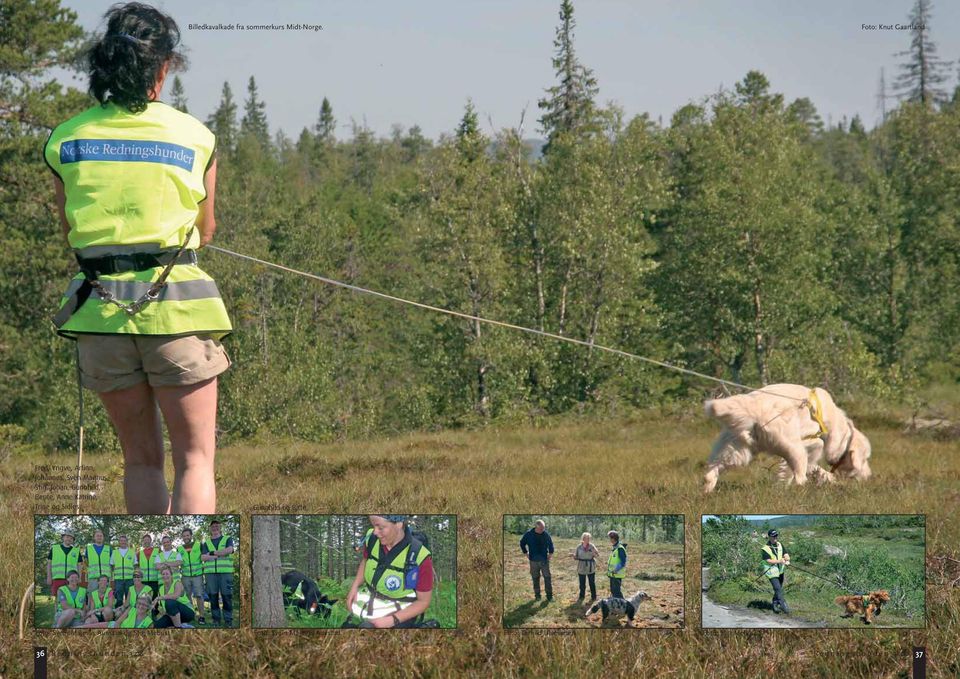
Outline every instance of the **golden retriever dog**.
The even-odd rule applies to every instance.
[[[725,428],[713,445],[704,482],[704,492],[712,492],[720,474],[725,468],[747,466],[757,454],[766,453],[782,457],[779,478],[802,486],[811,476],[819,483],[835,480],[835,475],[861,480],[869,478],[871,474],[868,458],[871,454],[870,442],[835,403],[827,390],[792,384],[775,384],[749,393],[705,401],[705,414],[724,423]],[[821,458],[832,467],[829,472],[819,466]],[[824,426],[817,421],[818,414]]]
[[[845,613],[840,617],[850,617],[856,614],[862,615],[864,619],[865,624],[871,624],[873,615],[881,612],[883,604],[889,602],[891,598],[889,594],[885,589],[871,592],[867,595],[839,596],[835,598],[835,604],[844,607]]]

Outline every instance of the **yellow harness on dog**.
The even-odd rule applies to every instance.
[[[821,438],[827,435],[829,431],[824,423],[821,403],[815,391],[811,389],[808,399],[803,403],[809,407],[811,416],[817,423],[820,430],[816,433],[802,437],[805,440]]]

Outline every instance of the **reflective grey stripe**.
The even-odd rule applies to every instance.
[[[200,280],[173,282],[168,282],[160,294],[158,301],[182,301],[220,297],[219,291],[214,280]],[[119,300],[128,300],[132,301],[138,299],[148,291],[152,283],[137,281],[122,281],[98,279],[103,288],[112,294]],[[71,297],[84,282],[80,279],[76,279],[71,282],[64,296]],[[90,297],[96,298],[95,291]]]
[[[139,253],[150,254],[156,254],[166,252],[176,252],[180,246],[162,246],[157,243],[142,243],[140,244],[124,245],[118,244],[94,246],[74,250],[75,255],[82,258],[98,258],[113,255],[126,255]]]

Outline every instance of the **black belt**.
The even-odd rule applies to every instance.
[[[177,248],[166,252],[154,253],[135,253],[112,255],[95,258],[77,258],[81,270],[91,278],[96,278],[102,275],[111,275],[134,271],[138,272],[157,267],[167,266],[174,258],[176,264],[197,264],[198,258],[195,250],[186,250],[179,252]]]
[[[96,258],[82,258],[78,254],[77,259],[84,279],[78,290],[70,297],[53,318],[53,322],[56,328],[61,328],[69,319],[87,300],[95,288],[104,302],[113,303],[129,315],[134,315],[145,305],[157,299],[174,265],[179,264],[197,264],[197,255],[195,251],[186,249],[195,227],[188,232],[183,245],[157,253],[135,253],[112,255]],[[134,271],[143,271],[156,267],[164,267],[159,277],[141,298],[128,305],[115,300],[113,296],[102,288],[97,280],[98,276]]]

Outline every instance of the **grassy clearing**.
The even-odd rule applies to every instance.
[[[568,556],[576,547],[580,540],[554,538],[555,553],[551,561],[552,582],[555,600],[549,603],[544,600],[534,601],[527,557],[517,548],[518,536],[504,533],[504,627],[552,628],[601,627],[601,613],[585,616],[589,605],[589,585],[584,603],[578,603],[579,587],[575,561]],[[625,618],[616,621],[611,616],[603,626],[608,628],[643,627],[683,627],[683,546],[674,544],[637,544],[628,546],[627,574],[622,584],[623,594],[628,598],[641,589],[653,598],[642,602],[631,626]],[[601,551],[596,578],[598,599],[610,595],[608,579],[605,574],[605,551]]]
[[[905,435],[891,425],[865,427],[873,445],[875,478],[863,485],[787,488],[777,485],[764,460],[748,469],[723,475],[716,493],[705,497],[699,492],[703,464],[718,429],[702,419],[675,419],[652,412],[607,421],[551,421],[548,428],[519,428],[409,435],[384,440],[328,445],[267,441],[218,452],[219,510],[243,514],[241,538],[249,545],[251,511],[362,513],[394,507],[407,511],[459,514],[459,630],[394,633],[339,633],[242,630],[180,635],[148,634],[135,654],[128,635],[29,632],[22,643],[11,643],[20,596],[30,581],[32,512],[72,512],[72,503],[34,503],[30,472],[33,463],[73,464],[72,456],[16,454],[0,468],[1,521],[0,550],[8,567],[0,569],[0,626],[7,649],[0,659],[0,675],[15,677],[30,673],[33,645],[48,647],[50,677],[102,677],[104,656],[110,659],[111,673],[140,676],[147,665],[156,677],[193,676],[326,677],[451,676],[646,676],[669,672],[686,677],[836,676],[882,678],[907,677],[913,645],[929,648],[928,677],[956,676],[960,670],[960,589],[948,585],[959,575],[942,556],[960,560],[960,460],[955,443]],[[927,513],[928,590],[926,630],[704,631],[696,628],[700,607],[699,514],[704,513],[873,513],[894,511]],[[502,513],[685,513],[686,628],[678,630],[605,632],[584,629],[563,632],[502,630]],[[123,512],[121,485],[113,481],[82,512]],[[244,624],[249,626],[250,566],[243,558],[239,580]],[[118,454],[85,459],[99,470],[116,465]],[[289,456],[302,456],[299,469],[281,470],[277,462]],[[391,467],[371,472],[370,464],[392,459]],[[330,477],[330,465],[343,471]]]

